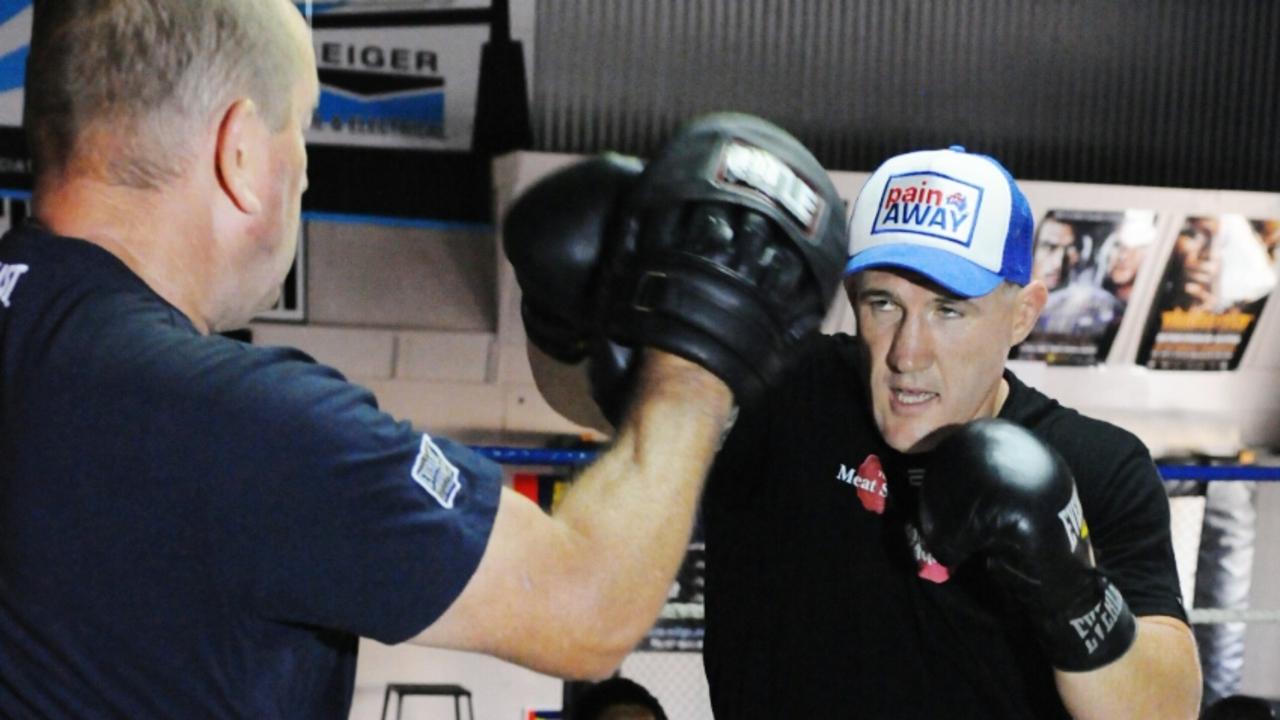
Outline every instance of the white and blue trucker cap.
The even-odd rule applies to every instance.
[[[1025,286],[1031,278],[1034,221],[1027,200],[1007,170],[992,157],[967,152],[961,146],[946,149],[912,152],[887,159],[868,179],[855,203],[850,226],[850,255],[844,275],[874,268],[898,268],[916,272],[961,297],[985,296],[1005,280]]]

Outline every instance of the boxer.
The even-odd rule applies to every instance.
[[[856,335],[826,336],[741,414],[716,463],[704,505],[707,566],[705,664],[716,717],[981,718],[1194,718],[1201,684],[1194,643],[1186,621],[1171,548],[1168,501],[1147,449],[1129,432],[1071,411],[1025,384],[1004,366],[1010,350],[1033,328],[1048,292],[1032,275],[1032,218],[1026,198],[1005,168],[992,158],[956,148],[908,153],[889,159],[868,178],[853,207],[845,287],[857,319]]]

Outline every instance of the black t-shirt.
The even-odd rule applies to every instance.
[[[861,357],[851,336],[825,337],[755,412],[740,418],[714,468],[703,510],[707,543],[706,634],[704,660],[717,718],[848,718],[890,720],[1067,718],[1055,688],[1052,670],[1019,606],[976,561],[962,565],[942,584],[924,579],[907,481],[893,476],[894,453],[880,438],[870,412]],[[1132,434],[1063,407],[1006,373],[1011,390],[1000,416],[1029,428],[1063,455],[1074,474],[1100,569],[1118,586],[1135,614],[1184,618],[1170,539],[1168,500],[1147,450]],[[889,468],[886,491],[874,483],[877,466]]]
[[[378,411],[373,396],[295,350],[254,347],[216,336],[204,336],[113,256],[84,240],[54,237],[29,225],[0,239],[0,383],[0,718],[345,718],[349,714],[358,635],[391,643],[406,640],[433,622],[456,598],[477,567],[491,530],[502,479],[496,466],[459,445],[426,436]]]

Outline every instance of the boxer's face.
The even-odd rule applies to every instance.
[[[885,442],[893,448],[904,452],[924,450],[918,443],[931,432],[943,426],[995,415],[999,408],[1002,373],[1009,349],[1031,331],[1047,290],[1035,280],[1027,289],[1003,284],[987,296],[965,299],[951,294],[919,276],[896,270],[864,270],[845,282],[856,313],[859,339],[869,358],[869,385],[874,419]]]

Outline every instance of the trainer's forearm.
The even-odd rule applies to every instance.
[[[654,352],[642,368],[633,410],[612,447],[576,479],[550,518],[531,502],[509,490],[503,491],[483,559],[461,594],[441,617],[413,639],[420,644],[488,653],[544,673],[563,677],[594,678],[611,674],[654,622],[687,547],[694,511],[732,401],[727,387],[708,372],[672,356]]]
[[[1138,631],[1133,645],[1126,654],[1114,662],[1094,671],[1080,673],[1056,672],[1059,692],[1067,708],[1076,720],[1116,720],[1158,718],[1173,720],[1191,720],[1198,716],[1201,690],[1200,670],[1193,637],[1185,625],[1175,619],[1160,617],[1139,617],[1137,624]]]
[[[579,596],[582,628],[604,654],[619,653],[618,661],[630,651],[652,624],[661,607],[687,548],[697,503],[733,399],[724,383],[697,366],[663,353],[650,353],[645,362],[631,412],[610,449],[575,481],[556,510],[555,519],[566,527],[579,556],[574,565],[583,573],[572,586],[587,589]]]

